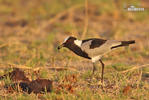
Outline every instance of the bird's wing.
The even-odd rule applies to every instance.
[[[112,46],[115,46],[121,44],[121,42],[114,40],[110,40],[96,39],[90,39],[82,41],[81,49],[87,53],[88,53],[89,56],[92,57],[99,55],[102,55],[110,51]]]
[[[86,45],[88,45],[90,49],[95,49],[93,48],[99,47],[104,44],[107,40],[101,39],[94,38],[90,39],[82,40],[82,44],[85,46]]]
[[[97,48],[98,48],[104,44],[107,40],[94,38],[92,38],[90,39],[82,40],[82,44],[81,47],[82,51],[86,52],[90,57],[92,57],[96,51],[94,50]]]

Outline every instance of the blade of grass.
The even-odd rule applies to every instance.
[[[149,64],[143,64],[145,65],[137,66],[136,66],[130,69],[120,72],[120,73],[124,73],[138,69],[143,68],[149,66]]]

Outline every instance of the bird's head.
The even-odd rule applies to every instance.
[[[72,36],[70,36],[65,38],[63,43],[62,44],[58,46],[58,50],[62,48],[63,47],[67,47],[72,44],[73,44],[75,40],[76,40],[78,39]]]

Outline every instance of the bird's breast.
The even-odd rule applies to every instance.
[[[79,56],[89,59],[91,59],[88,54],[79,47],[76,45],[72,45],[68,47],[66,48],[68,48],[72,51]]]

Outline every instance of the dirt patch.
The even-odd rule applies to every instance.
[[[132,86],[128,85],[124,87],[123,92],[124,95],[128,95],[132,89]]]
[[[8,92],[20,91],[29,93],[29,94],[33,92],[34,93],[40,93],[51,92],[52,88],[52,81],[47,79],[38,79],[30,81],[25,75],[24,71],[21,70],[17,68],[16,68],[11,72],[9,72],[9,73],[2,76],[0,76],[0,79],[3,79],[9,77],[12,82],[11,84],[7,84],[3,87],[5,88],[9,91]]]
[[[20,91],[30,93],[28,94],[33,93],[31,92],[38,94],[36,93],[40,93],[51,92],[52,88],[52,81],[47,79],[37,79],[35,80],[34,80],[30,82],[25,82],[15,83],[8,85],[4,86],[8,91],[9,92]]]
[[[9,79],[13,81],[18,81],[29,82],[29,79],[25,76],[24,72],[17,68],[16,67],[13,71],[6,74],[2,76],[0,76],[0,80],[5,78],[7,77],[11,78]]]
[[[53,81],[48,79],[43,79],[39,78],[35,80],[31,80],[31,81],[26,77],[24,71],[21,70],[17,68],[16,68],[11,72],[9,72],[9,73],[2,76],[0,76],[0,79],[3,79],[9,77],[12,82],[13,83],[7,84],[5,84],[4,87],[7,91],[8,93],[19,92],[25,92],[29,94],[32,93],[38,94],[39,93],[45,93],[53,91],[56,91],[56,93],[65,92],[74,93],[77,86],[76,84],[77,82],[77,75],[74,74],[65,76],[61,82],[55,82],[54,87],[53,85]]]

